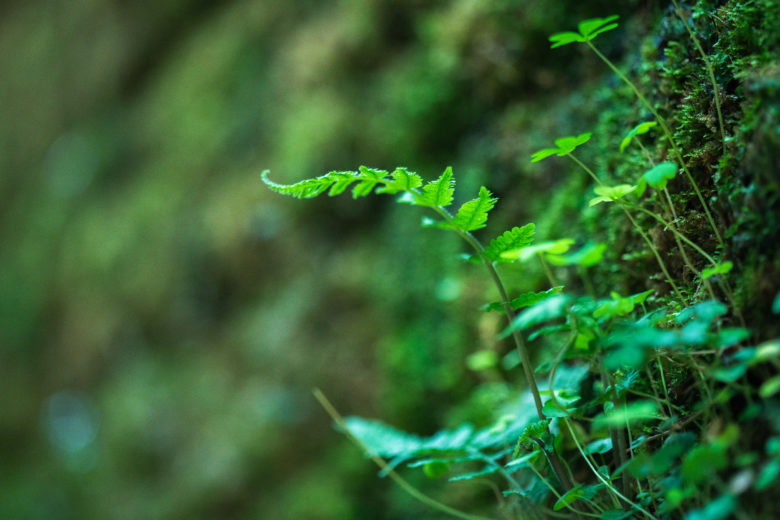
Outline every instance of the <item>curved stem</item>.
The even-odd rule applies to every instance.
[[[347,427],[343,418],[322,392],[318,389],[314,389],[313,393],[315,397],[340,429],[378,465],[396,484],[413,497],[431,507],[449,515],[466,520],[491,520],[489,518],[471,514],[460,511],[439,502],[429,497],[418,490],[390,468],[382,458],[372,453],[365,444],[352,434]]]
[[[722,144],[725,149],[725,144],[726,134],[721,110],[720,99],[720,94],[712,65],[708,57],[704,51],[698,39],[693,32],[683,14],[676,0],[671,0],[674,6],[677,14],[701,56],[708,73],[714,92],[714,97],[721,135]]]
[[[585,42],[598,57],[625,83],[631,88],[637,98],[653,115],[670,143],[673,152],[676,158],[685,172],[691,185],[700,201],[712,229],[719,243],[723,245],[724,243],[704,198],[698,186],[689,170],[680,150],[675,141],[670,130],[665,121],[655,109],[630,80],[605,56],[589,41]]]
[[[576,445],[582,456],[596,477],[616,496],[628,504],[633,508],[642,513],[652,520],[658,520],[655,516],[648,512],[640,506],[636,504],[622,494],[606,479],[601,475],[585,453],[574,431],[567,418],[562,418],[563,421],[567,426]]]

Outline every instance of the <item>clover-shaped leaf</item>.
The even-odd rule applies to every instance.
[[[638,187],[638,195],[641,196],[644,192],[648,184],[655,189],[660,190],[664,190],[669,180],[673,179],[676,175],[678,168],[676,163],[666,161],[659,164],[645,172],[641,178]]]
[[[636,185],[622,184],[621,185],[611,186],[597,186],[593,191],[600,196],[590,199],[589,206],[593,206],[603,202],[614,202],[633,192],[637,189]]]
[[[584,133],[577,136],[568,136],[556,139],[554,143],[557,148],[548,148],[538,151],[532,155],[532,162],[537,162],[553,155],[562,156],[569,154],[579,146],[590,140],[592,133]]]
[[[649,130],[657,125],[657,123],[653,121],[648,122],[643,122],[634,127],[631,131],[630,130],[622,140],[620,146],[621,154],[630,143],[635,136],[640,135],[646,134]]]
[[[725,274],[731,271],[733,264],[729,261],[725,261],[715,266],[710,268],[706,268],[702,270],[702,279],[707,279],[713,276],[720,274]]]
[[[551,49],[576,42],[586,42],[591,40],[602,33],[618,27],[618,23],[610,23],[619,18],[616,14],[605,18],[596,18],[585,20],[578,25],[578,29],[579,33],[573,32],[563,32],[554,34],[548,38],[552,42]]]

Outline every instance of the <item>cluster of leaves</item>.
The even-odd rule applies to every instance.
[[[505,510],[520,517],[555,511],[607,519],[638,517],[657,519],[672,515],[711,520],[726,518],[754,496],[767,500],[767,493],[780,479],[780,417],[778,410],[780,340],[751,344],[750,329],[728,325],[730,308],[716,299],[710,282],[717,281],[728,298],[732,298],[726,279],[735,264],[713,258],[650,208],[653,203],[641,199],[649,187],[655,190],[656,202],[675,215],[668,187],[682,167],[690,179],[686,164],[665,160],[652,164],[631,184],[606,185],[571,153],[592,138],[591,132],[554,140],[554,146],[532,154],[532,163],[554,156],[572,158],[597,181],[590,207],[606,202],[617,204],[646,239],[646,234],[630,213],[645,214],[672,230],[687,264],[686,248],[706,258],[710,266],[698,271],[697,281],[714,298],[686,297],[677,289],[677,299],[655,295],[652,289],[625,296],[610,290],[608,298],[571,294],[553,279],[551,267],[582,272],[603,262],[608,245],[590,240],[572,252],[576,239],[563,238],[534,243],[534,223],[504,231],[483,247],[472,233],[484,228],[497,200],[484,185],[475,196],[450,213],[455,197],[455,181],[451,168],[429,183],[403,167],[390,171],[361,167],[356,171],[333,172],[291,185],[275,184],[264,171],[263,179],[273,191],[298,198],[341,194],[351,187],[353,198],[374,193],[396,195],[398,202],[431,209],[439,219],[423,218],[423,225],[453,230],[477,252],[469,258],[485,264],[503,299],[483,306],[484,311],[503,312],[510,319],[500,338],[514,337],[530,388],[524,402],[536,401],[536,409],[515,403],[490,426],[476,430],[470,423],[423,438],[375,421],[350,416],[343,425],[373,456],[390,460],[382,474],[393,472],[402,465],[421,469],[431,478],[447,477],[451,481],[502,478]],[[501,263],[520,264],[539,261],[550,275],[550,289],[507,295],[495,267]],[[576,32],[558,33],[549,38],[554,47],[576,42],[589,44],[598,35],[617,27],[614,16],[583,21]],[[485,371],[518,366],[514,351],[500,360],[493,350],[472,354],[467,364],[472,370]],[[620,153],[655,127],[657,122],[642,122],[626,133],[619,145]],[[532,368],[521,337],[546,347],[543,361]],[[663,120],[657,119],[668,140],[669,155],[684,161]],[[751,378],[763,378],[757,393],[752,390]],[[757,440],[750,429],[772,432]],[[672,286],[659,252],[654,251]],[[547,379],[539,391],[535,378]],[[738,414],[733,413],[737,402],[745,408]]]

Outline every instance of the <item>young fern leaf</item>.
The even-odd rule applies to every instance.
[[[530,223],[520,228],[514,227],[491,241],[489,245],[485,248],[484,254],[490,261],[497,262],[508,262],[513,260],[502,257],[502,253],[513,250],[519,249],[530,245],[533,241],[535,227],[535,223]]]
[[[452,203],[453,199],[455,179],[454,181],[451,167],[447,167],[439,178],[426,184],[423,188],[422,193],[415,197],[414,203],[418,205],[433,207],[447,207]]]
[[[486,227],[486,222],[488,218],[488,212],[492,210],[498,199],[492,196],[492,193],[482,185],[479,192],[478,197],[467,202],[462,205],[448,227],[453,227],[465,231],[472,231]]]

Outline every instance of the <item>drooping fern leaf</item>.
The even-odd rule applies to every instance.
[[[492,240],[489,245],[485,248],[485,256],[490,260],[494,262],[506,262],[511,260],[502,258],[501,254],[505,252],[528,246],[532,243],[535,229],[535,226],[532,222],[522,227],[515,227]]]

